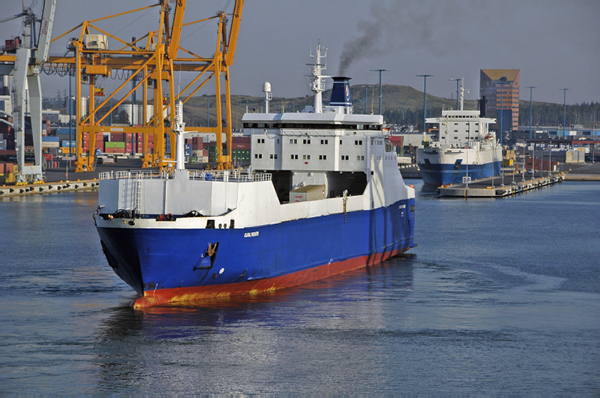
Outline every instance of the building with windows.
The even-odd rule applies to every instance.
[[[519,109],[520,69],[480,69],[480,97],[482,101],[481,109],[481,116],[483,116],[497,119],[497,124],[490,126],[496,130],[513,131],[518,129]]]

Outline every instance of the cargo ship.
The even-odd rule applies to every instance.
[[[443,110],[440,118],[427,118],[426,123],[434,126],[434,131],[438,130],[436,135],[429,143],[424,134],[424,147],[417,150],[417,163],[420,169],[424,184],[434,187],[460,183],[467,183],[473,180],[492,177],[500,175],[502,159],[502,147],[497,141],[495,133],[489,130],[489,125],[495,123],[495,119],[491,118],[481,117],[479,110],[464,110],[464,85],[460,86],[459,110]]]
[[[311,90],[315,93],[314,105],[294,113],[269,113],[270,84],[266,83],[265,113],[246,113],[243,117],[244,133],[251,137],[251,167],[245,170],[193,171],[185,169],[181,151],[177,151],[176,166],[173,172],[156,175],[146,171],[107,173],[100,176],[99,204],[94,220],[107,261],[117,275],[140,294],[132,305],[136,308],[275,291],[303,284],[347,271],[379,263],[414,247],[415,190],[404,183],[397,165],[395,148],[384,136],[382,115],[353,115],[348,77],[334,77],[330,106],[323,106],[322,99],[326,76],[322,75],[325,50],[319,45],[313,55]],[[179,103],[175,119],[178,148],[183,146],[183,112]]]

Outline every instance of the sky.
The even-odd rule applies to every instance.
[[[530,90],[524,87],[534,86],[533,100],[562,104],[565,87],[567,104],[600,101],[600,0],[260,0],[245,0],[235,61],[231,69],[232,94],[262,96],[263,82],[270,81],[274,97],[298,97],[312,94],[308,87],[309,55],[320,39],[327,50],[327,76],[342,74],[352,77],[352,84],[379,84],[379,73],[370,70],[383,68],[382,79],[384,84],[407,85],[423,91],[423,74],[434,75],[427,79],[427,93],[447,98],[456,94],[456,83],[453,78],[464,78],[467,99],[478,99],[480,69],[520,69],[521,99],[529,100]],[[152,0],[58,0],[53,38],[82,22],[157,3]],[[123,39],[138,37],[158,28],[158,7],[126,16],[99,22],[98,26]],[[202,55],[212,56],[216,42],[216,22],[213,20],[183,28],[181,46]],[[232,12],[235,0],[198,1],[188,0],[184,23],[214,15],[219,10]],[[33,4],[40,14],[43,0],[0,0],[1,18],[20,12],[23,3],[28,6]],[[68,79],[42,75],[43,95],[53,97],[68,86]],[[0,41],[21,34],[21,21],[0,23]],[[53,43],[50,51],[53,56],[66,53],[66,38]],[[193,76],[183,73],[180,77],[182,87]],[[102,83],[108,90],[116,84],[112,79]],[[215,92],[204,88],[199,94]]]

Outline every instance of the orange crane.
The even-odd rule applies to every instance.
[[[229,67],[233,64],[244,0],[236,0],[233,13],[219,12],[213,16],[184,24],[186,0],[176,0],[172,19],[170,0],[161,0],[158,4],[84,22],[52,40],[53,42],[79,29],[79,35],[69,41],[69,47],[72,54],[61,57],[51,57],[44,68],[68,69],[75,76],[76,120],[76,171],[93,170],[96,135],[108,132],[144,133],[142,167],[158,167],[162,169],[173,167],[176,156],[175,135],[170,126],[174,126],[176,100],[180,99],[184,104],[212,78],[215,82],[217,127],[187,127],[186,132],[212,133],[216,135],[218,168],[231,168],[231,141],[232,127]],[[157,30],[149,32],[136,40],[126,41],[94,25],[100,21],[146,10],[153,7],[160,7],[160,22]],[[218,23],[216,50],[212,57],[202,57],[180,46],[181,32],[184,27],[213,19]],[[111,113],[138,89],[143,91],[143,122],[141,126],[123,127],[101,126]],[[120,70],[129,73],[129,77],[99,105],[94,104],[95,83],[99,76],[107,77]],[[175,90],[175,72],[188,72],[197,74],[189,84],[176,95]],[[85,83],[89,86],[89,113],[82,116],[81,100]],[[87,155],[83,153],[82,143],[86,132],[89,136],[89,151]],[[153,133],[154,145],[153,154],[148,151],[148,135]],[[152,90],[153,114],[147,115],[150,90]],[[225,110],[221,105],[223,79],[225,83]],[[118,44],[119,49],[109,49],[108,37]],[[227,154],[223,154],[223,134],[225,134]],[[171,140],[170,153],[167,152],[167,140]],[[134,87],[126,89],[130,83]]]

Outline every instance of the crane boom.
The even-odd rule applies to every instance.
[[[228,43],[227,53],[225,57],[225,61],[227,65],[231,66],[234,60],[237,41],[243,8],[244,4],[244,0],[236,0],[232,19]]]
[[[44,3],[44,8],[41,22],[40,31],[36,56],[36,65],[40,65],[44,63],[48,60],[48,55],[50,46],[52,27],[53,29],[54,18],[56,7],[56,0],[50,0]]]
[[[184,0],[177,0],[173,22],[173,26],[171,30],[171,35],[168,47],[168,53],[167,51],[168,58],[173,59],[177,58],[177,53],[179,48],[179,44],[181,36],[181,29],[183,24],[183,20],[185,11],[186,1]]]

